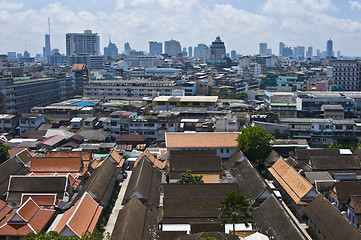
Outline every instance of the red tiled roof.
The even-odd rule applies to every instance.
[[[21,204],[24,203],[30,198],[38,205],[41,206],[54,206],[55,204],[56,198],[56,194],[24,194],[22,195]]]
[[[53,173],[58,172],[56,173],[80,172],[81,168],[81,158],[79,157],[34,157],[31,163],[30,172],[39,173]]]
[[[28,149],[26,148],[20,148],[14,147],[10,149],[9,148],[8,152],[11,158],[15,157],[16,155],[17,154],[24,150],[24,149]]]
[[[134,164],[134,167],[136,167],[143,158],[146,158],[154,167],[158,167],[159,169],[163,169],[165,167],[164,163],[157,159],[150,153],[148,149],[146,149],[136,160]]]
[[[0,220],[4,218],[12,209],[11,207],[6,204],[7,203],[1,200],[0,201]]]
[[[102,208],[86,191],[80,200],[72,207],[67,211],[63,214],[59,222],[54,229],[54,231],[61,232],[64,228],[66,226],[71,229],[76,236],[80,237],[87,232],[92,233],[94,229],[100,215]]]

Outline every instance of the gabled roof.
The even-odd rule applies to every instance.
[[[116,142],[144,142],[148,140],[148,137],[137,133],[132,132],[134,133],[132,133],[125,135],[118,135],[116,138]]]
[[[296,204],[305,204],[304,200],[306,200],[308,193],[312,191],[316,192],[315,191],[312,185],[298,173],[295,169],[288,165],[282,157],[280,157],[277,162],[272,165],[272,167],[268,168],[269,171],[273,177],[281,186],[283,188]]]
[[[7,202],[21,202],[21,197],[23,193],[56,193],[58,199],[63,199],[64,193],[66,190],[68,182],[68,178],[65,176],[11,176],[10,178],[9,185],[8,189]]]
[[[22,164],[15,161],[15,159],[11,158],[0,164],[0,196],[1,196],[6,193],[8,187],[9,179],[11,175],[26,175],[29,171],[29,169]]]
[[[56,194],[54,193],[50,193],[48,194],[22,194],[21,200],[21,204],[25,203],[30,197],[37,205],[42,206],[54,206],[56,203]]]
[[[104,163],[92,173],[90,178],[86,181],[78,195],[75,199],[75,201],[79,200],[80,196],[86,191],[91,195],[94,200],[98,202],[102,206],[107,204],[111,195],[115,182],[119,172],[119,169],[116,164],[112,163],[109,158],[104,161]]]
[[[19,160],[24,164],[26,164],[32,160],[32,156],[30,152],[29,152],[27,148],[24,149],[15,155],[15,160]]]
[[[119,168],[123,166],[125,161],[125,159],[117,153],[115,149],[113,149],[105,158],[99,161],[93,161],[91,165],[91,168],[96,169],[101,166],[104,162],[105,161],[108,159]]]
[[[339,149],[330,148],[326,148],[324,149],[296,149],[295,151],[295,155],[300,167],[302,167],[305,165],[306,165],[310,158],[310,156],[336,156],[340,155],[339,150]]]
[[[61,135],[55,135],[50,137],[49,137],[38,143],[37,145],[40,145],[53,146],[57,144],[65,139],[66,139],[66,137]]]
[[[243,152],[239,150],[232,154],[232,155],[229,159],[224,162],[222,162],[222,164],[225,169],[229,169],[235,167],[239,162],[243,161],[246,157],[243,153]]]
[[[136,167],[142,159],[144,159],[151,163],[155,167],[159,168],[160,169],[164,169],[165,165],[164,162],[162,162],[156,158],[150,153],[148,149],[145,149],[145,150],[136,160],[134,164],[134,167]]]
[[[224,132],[214,132],[210,133],[165,133],[166,141],[166,146],[169,148],[185,148],[190,147],[194,148],[201,147],[237,147],[237,143],[236,139],[240,133]]]
[[[81,157],[34,157],[31,162],[30,172],[39,173],[66,173],[70,172],[75,173],[80,173],[82,166],[82,161]]]
[[[44,140],[45,138],[45,136],[47,132],[47,130],[27,130],[23,133],[22,138],[36,139],[39,140]]]
[[[87,66],[84,64],[75,64],[72,66],[72,70],[87,70]]]
[[[327,172],[318,172],[315,171],[311,172],[305,172],[305,176],[308,181],[312,184],[315,184],[316,181],[334,181],[334,180],[331,175]]]
[[[117,218],[112,234],[111,239],[118,240],[133,240],[138,239],[151,240],[155,239],[149,229],[156,229],[157,225],[157,215],[151,211],[147,209],[137,197],[132,197],[125,205],[120,212]]]
[[[1,221],[6,215],[12,211],[12,208],[6,204],[7,203],[1,200],[0,201],[0,223]]]
[[[336,193],[338,200],[339,198],[340,203],[347,201],[351,195],[361,195],[361,181],[342,181],[340,182],[336,182],[332,191]]]
[[[339,170],[361,170],[361,166],[360,161],[357,155],[339,155],[335,156],[311,156],[309,162],[309,164],[313,171],[322,170],[326,171]]]
[[[272,194],[262,203],[252,211],[253,222],[252,223],[253,228],[266,235],[271,239],[272,236],[274,240],[282,240],[286,239],[299,240],[305,240],[307,239],[301,231],[297,226],[292,220],[292,219],[283,208],[280,203],[278,199]]]
[[[354,213],[357,215],[361,215],[361,195],[353,195],[355,196],[350,196],[350,202],[352,202],[353,208]]]
[[[132,174],[129,181],[123,201],[123,205],[128,201],[134,196],[140,198],[144,203],[151,204],[155,206],[159,206],[160,197],[161,177],[162,175],[160,171],[152,166],[152,164],[147,161],[143,159],[133,170]]]
[[[73,232],[74,236],[81,237],[87,232],[92,233],[94,229],[103,208],[86,192],[82,196],[76,203],[75,205],[68,210],[63,214],[62,214],[60,219],[57,225],[55,226],[54,231],[58,232],[62,237],[62,230],[69,230]]]
[[[334,240],[343,239],[361,239],[361,233],[354,226],[354,225],[347,221],[344,216],[342,216],[339,210],[331,205],[331,203],[320,194],[303,210],[307,216],[326,239]]]
[[[262,193],[265,193],[268,189],[268,187],[264,180],[260,175],[256,169],[255,169],[247,158],[243,158],[245,159],[237,165],[235,169],[233,169],[232,174],[235,178],[239,187],[239,192],[246,196],[246,197],[252,201],[254,201],[258,199],[259,198],[263,198],[268,197],[268,193],[264,196],[262,196]],[[269,193],[270,195],[270,190]]]
[[[270,154],[267,157],[265,161],[266,165],[269,166],[270,166],[279,159],[280,156],[276,151],[272,150]]]
[[[92,159],[92,155],[90,152],[80,151],[47,151],[46,153],[46,157],[81,157],[83,161],[91,161]]]
[[[49,221],[55,211],[51,210],[41,209],[30,197],[18,210],[14,211],[5,218],[0,224],[0,236],[23,236],[31,232],[35,233],[39,233],[46,225]]]

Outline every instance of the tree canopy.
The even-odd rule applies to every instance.
[[[10,148],[10,147],[4,144],[0,141],[0,163],[5,162],[8,158],[9,160],[10,156],[8,152],[8,151]]]
[[[241,194],[237,194],[234,192],[232,192],[227,194],[227,196],[225,200],[221,202],[218,208],[221,212],[218,217],[222,220],[223,225],[227,223],[233,224],[233,234],[235,240],[235,224],[238,223],[243,223],[247,226],[250,224],[248,224],[252,218],[251,212],[253,210],[248,199],[243,195]]]
[[[201,175],[193,175],[191,171],[192,170],[187,170],[186,172],[182,173],[178,181],[176,182],[179,183],[194,184],[198,184],[203,183],[203,176]]]
[[[238,136],[236,140],[238,143],[238,149],[241,150],[250,161],[255,164],[259,162],[263,162],[265,157],[272,151],[271,143],[270,141],[276,139],[273,135],[268,133],[263,127],[257,126],[248,126],[247,128],[243,128],[241,132]]]

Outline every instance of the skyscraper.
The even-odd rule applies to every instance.
[[[156,55],[161,55],[162,53],[162,43],[160,42],[150,41],[149,44],[149,55],[155,56]]]
[[[43,47],[43,59],[48,63],[49,63],[51,52],[50,40],[50,36],[49,34],[45,34],[45,47]]]
[[[233,60],[237,59],[237,52],[234,50],[232,50],[231,53],[231,59]]]
[[[308,49],[306,53],[306,58],[312,58],[313,54],[313,47],[308,47]]]
[[[217,36],[215,41],[213,41],[211,47],[210,46],[211,52],[211,59],[214,61],[222,60],[225,56],[226,55],[226,51],[224,43],[220,38],[221,37]]]
[[[327,42],[327,49],[326,51],[327,57],[333,57],[333,42],[330,38]]]
[[[267,43],[259,43],[259,54],[262,55],[266,55],[267,53]]]
[[[171,56],[175,56],[182,53],[180,42],[172,39],[168,41],[165,41],[165,54],[167,54]]]
[[[118,55],[118,49],[116,45],[110,41],[110,40],[109,38],[109,43],[107,47],[104,47],[104,55],[105,57],[114,58]]]
[[[68,57],[72,55],[85,54],[96,55],[100,55],[100,38],[97,33],[92,33],[92,30],[84,30],[84,33],[67,33],[66,36],[66,56]]]
[[[188,50],[188,56],[190,57],[194,56],[193,55],[192,47],[189,47]]]
[[[286,56],[284,54],[285,44],[282,42],[280,42],[279,45],[279,56]]]
[[[128,54],[131,52],[132,52],[132,50],[130,46],[129,42],[126,42],[124,45],[124,51],[127,55]]]

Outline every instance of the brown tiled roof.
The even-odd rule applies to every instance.
[[[61,173],[76,172],[80,172],[82,167],[82,161],[81,157],[34,157],[32,160],[31,164],[30,171],[36,173],[56,173],[54,172]]]
[[[56,202],[56,194],[24,194],[22,195],[21,204],[24,203],[30,198],[38,205],[41,206],[54,206]]]
[[[12,147],[12,148],[8,150],[8,152],[11,158],[15,157],[15,155],[16,155],[26,149],[27,149],[29,148],[17,147]]]
[[[322,234],[326,239],[334,240],[343,239],[361,239],[361,233],[349,222],[341,214],[339,210],[331,205],[331,203],[320,194],[303,210],[307,216]]]
[[[160,197],[161,177],[162,175],[160,171],[152,166],[152,164],[147,161],[143,159],[133,170],[132,174],[129,181],[123,201],[123,205],[133,197],[135,193],[139,193],[136,196],[141,199],[144,203],[151,204],[155,206],[159,206]]]
[[[75,236],[80,237],[87,232],[92,233],[98,220],[98,219],[103,208],[86,192],[85,192],[81,198],[77,201],[75,205],[65,212],[62,216],[59,222],[54,229],[54,231],[61,232],[65,226],[69,227],[73,232]]]
[[[281,156],[277,161],[272,167],[268,168],[269,171],[273,177],[282,187],[293,200],[297,204],[304,204],[303,199],[314,187],[305,179],[293,168],[286,163]]]
[[[361,165],[357,155],[340,155],[336,156],[311,156],[309,161],[311,167],[313,171],[321,170],[328,170],[326,171],[333,170],[361,170]]]
[[[266,235],[271,239],[278,240],[290,239],[295,240],[305,240],[307,239],[297,226],[292,219],[282,207],[279,200],[272,194],[262,203],[252,211],[253,222],[252,223],[253,228]]]
[[[156,230],[157,226],[157,215],[151,211],[146,208],[138,198],[134,197],[125,204],[125,205],[120,212],[117,218],[111,238],[115,240],[133,240],[137,239],[148,240],[153,240],[154,238],[151,233],[150,228]]]
[[[295,152],[296,160],[298,161],[299,165],[301,168],[305,165],[306,165],[310,158],[310,156],[336,156],[340,155],[339,150],[340,149],[327,148],[325,149],[296,149]]]
[[[274,162],[278,160],[280,156],[276,151],[272,150],[270,154],[267,157],[265,161],[265,163],[268,167],[272,165]]]
[[[72,66],[72,70],[86,70],[87,68],[88,67],[84,64],[75,64]]]
[[[224,162],[222,162],[222,166],[226,169],[229,169],[235,167],[238,163],[238,161],[242,161],[242,160],[247,157],[243,154],[243,152],[239,150],[240,151],[236,151],[229,159]]]
[[[46,152],[46,157],[81,157],[83,161],[91,161],[92,159],[92,155],[90,152],[82,151],[50,151]]]
[[[361,181],[340,181],[342,182],[337,182],[335,183],[333,191],[335,192],[340,203],[346,203],[351,195],[361,195]]]
[[[122,142],[144,142],[148,140],[148,137],[145,136],[137,133],[129,133],[131,134],[123,135],[119,135],[116,137],[116,141],[117,143]]]
[[[5,218],[0,224],[0,236],[24,236],[29,233],[33,232],[34,233],[39,233],[47,224],[51,218],[55,211],[51,210],[42,209],[30,198],[16,211],[14,211]]]
[[[17,154],[16,154],[15,158],[22,161],[23,163],[28,165],[28,164],[32,159],[33,156],[32,156],[31,152],[28,151],[28,149],[25,149],[22,151]]]
[[[166,144],[168,148],[172,148],[203,147],[237,147],[237,143],[236,138],[238,137],[238,133],[231,133],[226,133],[166,133]]]
[[[10,213],[11,210],[12,212],[12,208],[6,204],[7,203],[1,200],[0,201],[0,223],[2,219],[9,213]]]
[[[105,161],[109,158],[111,162],[115,164],[116,166],[120,168],[124,165],[125,159],[116,152],[114,148],[108,155],[108,156],[103,159],[104,160],[97,161],[93,161],[90,168],[95,169],[101,166],[104,162]]]
[[[23,164],[18,163],[13,159],[15,158],[11,158],[1,164],[0,165],[0,196],[1,196],[6,193],[8,187],[9,179],[11,175],[26,175],[29,171],[30,170],[23,165]]]
[[[22,136],[24,138],[35,139],[40,140],[44,140],[45,138],[45,136],[47,132],[47,130],[26,130]]]

